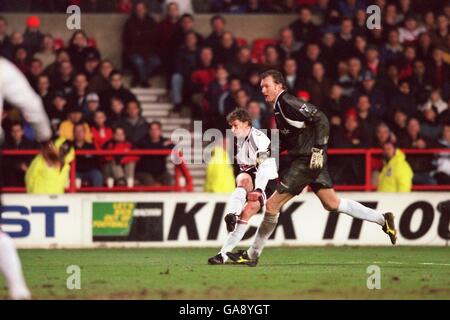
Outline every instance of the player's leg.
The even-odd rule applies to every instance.
[[[237,222],[246,202],[247,193],[253,191],[253,182],[252,177],[249,173],[241,172],[236,178],[236,187],[233,193],[231,194],[229,202],[229,213],[225,217],[226,226],[229,233],[235,229]]]
[[[392,213],[383,214],[380,212],[367,207],[354,200],[343,198],[339,198],[333,188],[324,188],[314,191],[322,203],[325,209],[331,212],[345,213],[355,218],[372,222],[379,224],[390,237],[392,244],[395,244],[397,237],[397,231],[395,230],[394,217]]]

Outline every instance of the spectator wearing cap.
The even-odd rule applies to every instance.
[[[68,111],[68,115],[67,120],[63,121],[60,125],[59,130],[59,137],[63,138],[69,141],[74,141],[74,126],[81,123],[85,128],[85,139],[87,143],[92,143],[92,137],[89,126],[83,119],[83,110],[79,107],[75,106],[71,106]]]
[[[86,107],[85,118],[89,125],[92,126],[94,122],[94,116],[95,112],[99,110],[100,106],[100,101],[99,97],[97,93],[88,93],[86,97]]]
[[[364,95],[368,96],[371,106],[370,110],[370,114],[380,119],[384,117],[387,111],[387,107],[385,99],[385,95],[381,89],[377,86],[376,79],[372,72],[366,70],[362,75],[362,80],[357,90],[355,91],[353,96],[356,102],[360,95]]]
[[[158,26],[154,19],[149,15],[147,6],[144,1],[139,1],[135,3],[133,13],[128,19],[125,24],[123,31],[122,39],[124,51],[124,55],[131,65],[133,69],[135,83],[144,87],[149,87],[149,78],[154,75],[162,63],[157,53],[158,45]]]
[[[24,40],[24,44],[29,51],[31,55],[33,55],[40,50],[41,46],[44,36],[40,30],[41,22],[38,16],[29,16],[26,21],[26,29],[23,35]]]
[[[56,50],[54,44],[54,40],[51,34],[46,34],[43,38],[39,51],[35,53],[34,57],[42,61],[44,70],[46,68],[56,61]]]
[[[126,108],[126,117],[117,125],[124,129],[128,141],[134,146],[147,134],[148,130],[148,123],[142,115],[142,110],[140,104],[137,100],[132,100],[127,103]]]
[[[109,82],[109,88],[101,94],[100,98],[101,100],[101,104],[104,109],[108,109],[112,97],[116,97],[122,100],[123,104],[127,104],[130,101],[137,99],[135,95],[127,88],[124,85],[123,80],[123,76],[122,72],[118,71],[114,71],[110,73]]]
[[[53,133],[57,133],[59,129],[61,123],[67,118],[68,112],[67,103],[67,99],[63,92],[57,91],[53,96],[51,100],[51,105],[46,111],[48,115],[51,125]]]
[[[91,51],[86,54],[86,58],[84,64],[83,72],[87,77],[88,81],[90,81],[95,74],[96,76],[100,62],[100,56],[95,52]]]
[[[96,92],[100,94],[101,94],[109,88],[110,83],[109,78],[114,69],[114,67],[113,63],[109,60],[102,60],[99,67],[95,74],[90,78],[88,87],[90,92]]]
[[[396,148],[395,144],[391,142],[387,142],[382,145],[383,152],[384,164],[379,176],[378,191],[381,192],[410,192],[412,189],[413,172],[409,164],[406,160],[405,154],[400,149]]]

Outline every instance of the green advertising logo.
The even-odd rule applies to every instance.
[[[133,218],[133,214],[136,204],[129,202],[115,202],[113,203],[93,203],[93,236],[126,236],[129,234]]]

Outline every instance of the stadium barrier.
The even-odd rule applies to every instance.
[[[212,247],[219,248],[223,243],[227,235],[223,217],[227,212],[228,194],[183,193],[167,193],[92,193],[68,194],[56,196],[13,194],[5,194],[0,223],[3,230],[11,235],[19,248],[80,248],[103,247]],[[273,246],[348,245],[390,245],[389,239],[381,230],[379,225],[352,218],[344,214],[327,213],[313,193],[304,193],[287,203],[283,208],[278,225],[268,245]],[[398,245],[448,246],[450,238],[450,213],[440,213],[436,208],[439,202],[449,199],[448,193],[438,192],[415,192],[402,194],[388,193],[360,192],[362,193],[347,193],[345,197],[354,199],[381,212],[391,211],[395,213],[399,232]],[[258,213],[250,222],[249,230],[245,236],[242,245],[246,246],[250,244],[263,215]]]
[[[175,165],[175,182],[173,186],[146,186],[124,187],[115,187],[111,188],[105,187],[85,187],[77,188],[75,183],[76,177],[76,159],[72,162],[70,178],[70,187],[66,190],[71,193],[78,192],[159,192],[173,191],[177,192],[184,191],[193,192],[193,181],[188,168],[180,155],[178,155],[181,159],[180,165]],[[330,149],[327,151],[329,155],[349,155],[364,156],[365,180],[364,185],[335,185],[335,189],[339,191],[364,191],[368,192],[377,190],[377,186],[373,185],[371,180],[373,156],[382,154],[382,149]],[[170,155],[173,151],[160,149],[162,150],[140,150],[118,151],[94,150],[76,150],[76,156],[85,155],[107,156],[116,155],[127,155],[132,156],[151,155],[155,156],[160,155]],[[424,155],[450,154],[450,149],[401,149],[405,154]],[[450,185],[413,185],[413,191],[450,191]],[[2,155],[7,156],[34,155],[37,154],[39,150],[4,150]],[[26,191],[24,187],[8,187],[6,180],[3,189],[3,193],[22,193]],[[184,186],[181,185],[181,176],[183,176],[186,182]]]

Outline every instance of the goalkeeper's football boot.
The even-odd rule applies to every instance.
[[[390,212],[383,214],[384,218],[385,218],[385,222],[382,228],[382,229],[390,238],[392,244],[395,245],[397,240],[397,231],[395,227],[394,218],[394,214]]]
[[[238,220],[238,216],[236,214],[230,213],[224,217],[224,220],[226,224],[227,231],[230,232],[234,231],[235,228]]]
[[[231,260],[236,264],[243,264],[248,266],[255,267],[258,263],[258,258],[254,259],[250,258],[246,250],[238,250],[238,251],[234,253],[232,252],[228,252],[226,253],[230,260]]]
[[[213,265],[217,265],[224,264],[224,261],[222,256],[221,253],[218,253],[218,254],[208,259],[208,264]]]

